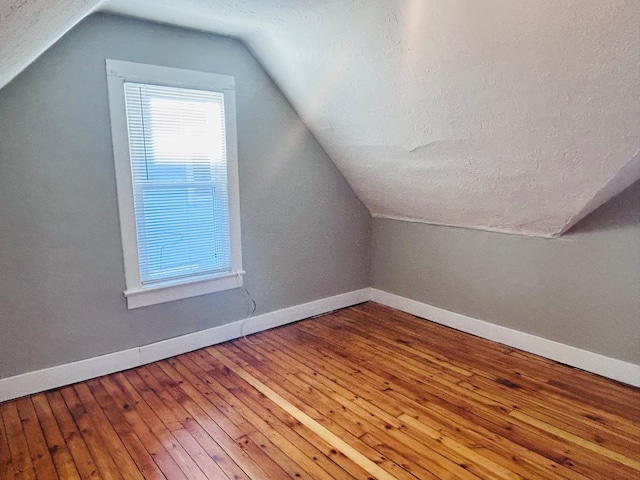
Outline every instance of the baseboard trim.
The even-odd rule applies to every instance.
[[[377,289],[371,288],[371,300],[416,316],[512,347],[532,353],[609,378],[640,388],[640,365],[634,364],[595,353],[526,333],[501,326],[453,312]]]
[[[52,389],[128,369],[237,338],[328,312],[368,301],[370,297],[370,288],[358,290],[309,302],[197,332],[134,348],[6,378],[0,379],[0,402]]]
[[[130,349],[6,378],[0,380],[0,402],[125,370],[219,343],[280,326],[334,310],[351,306],[371,300],[434,322],[535,354],[640,388],[640,365],[630,363],[480,320],[377,289],[366,288],[283,309],[201,331]]]

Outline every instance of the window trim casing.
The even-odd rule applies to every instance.
[[[240,224],[240,212],[235,93],[235,80],[233,76],[115,60],[106,59],[107,83],[118,203],[126,285],[124,293],[129,309],[241,287],[243,282]],[[140,275],[129,142],[124,85],[124,81],[130,81],[167,86],[208,90],[223,93],[224,97],[227,166],[227,182],[231,255],[231,271],[209,276],[195,276],[184,281],[161,283],[146,287],[141,284]]]

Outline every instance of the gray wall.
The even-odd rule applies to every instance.
[[[125,288],[107,99],[105,58],[131,61],[228,74],[236,76],[243,255],[246,286],[256,300],[258,314],[369,286],[370,216],[325,153],[250,53],[237,40],[100,14],[82,22],[0,92],[0,334],[0,378],[141,345],[244,318],[249,308],[239,289],[128,311],[122,293]]]
[[[636,364],[640,363],[640,181],[586,218],[561,238],[548,240],[374,218],[372,232],[372,281],[373,287],[452,311]]]

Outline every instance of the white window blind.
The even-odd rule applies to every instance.
[[[243,282],[241,238],[235,95],[235,78],[228,75],[106,59],[106,67],[120,226],[126,288],[123,293],[130,309],[241,287]]]
[[[140,282],[142,287],[166,283],[178,283],[186,279],[230,272],[232,268],[228,201],[224,93],[125,81],[124,85],[138,254]]]

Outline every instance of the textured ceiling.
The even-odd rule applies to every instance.
[[[310,127],[373,215],[546,237],[556,236],[640,177],[640,1],[634,0],[410,0],[139,0],[0,0],[0,86],[7,82],[65,32],[95,8],[171,24],[238,36],[250,47]]]

